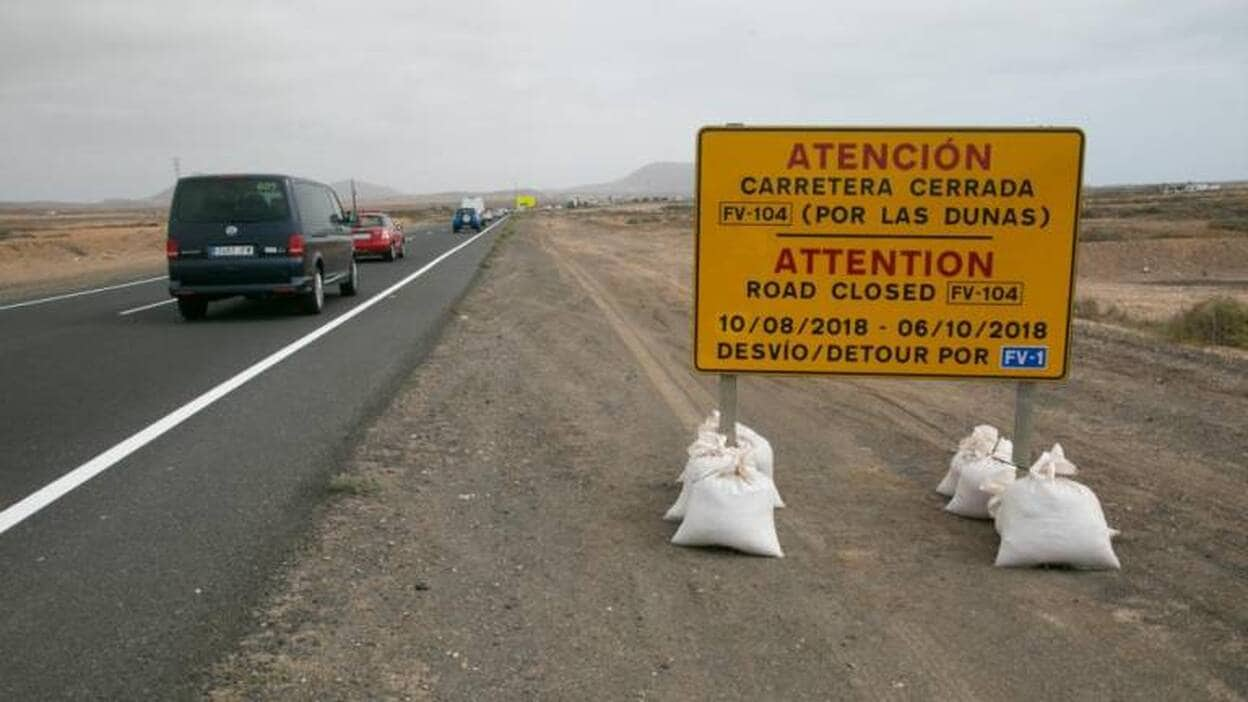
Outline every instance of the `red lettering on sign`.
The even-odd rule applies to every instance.
[[[784,272],[797,273],[796,265],[791,251],[786,247],[781,250],[774,268],[774,273],[780,273]]]
[[[840,143],[837,149],[837,165],[840,170],[855,170],[858,166],[856,148],[859,145],[848,143]]]
[[[960,144],[948,137],[945,141],[936,143],[918,142],[882,143],[834,142],[793,143],[786,165],[787,169],[854,171],[859,170],[923,170],[958,171],[991,170],[992,143]],[[812,164],[808,147],[817,153],[817,164]]]
[[[802,168],[809,169],[810,165],[804,145],[800,143],[794,143],[786,168],[792,169],[799,164]]]
[[[908,278],[928,278],[932,277],[990,279],[994,276],[994,252],[974,250],[964,252],[955,250],[931,251],[914,249],[800,248],[795,252],[787,247],[780,250],[773,268],[775,274],[783,273],[813,275],[882,276]]]
[[[820,169],[827,169],[828,160],[827,155],[828,151],[834,148],[835,144],[827,142],[817,142],[811,145],[819,152],[819,165]]]

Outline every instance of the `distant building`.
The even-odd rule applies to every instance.
[[[1162,184],[1161,191],[1164,194],[1171,194],[1216,191],[1221,189],[1221,184],[1189,182],[1179,184],[1172,184],[1170,183]]]

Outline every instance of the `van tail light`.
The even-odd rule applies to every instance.
[[[176,259],[179,255],[179,248],[178,243],[175,239],[169,238],[166,241],[166,255],[168,259]]]
[[[384,241],[389,241],[391,237],[388,231],[383,228],[375,228],[372,233],[375,238],[379,238]]]
[[[296,258],[300,258],[304,256],[305,252],[305,241],[301,234],[295,233],[290,235],[288,240],[287,251],[288,256]]]

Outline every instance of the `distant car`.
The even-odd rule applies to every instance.
[[[485,209],[481,214],[481,222],[483,226],[488,226],[494,220],[496,216],[493,210]]]
[[[401,226],[388,215],[381,212],[360,212],[353,228],[354,252],[356,257],[375,255],[380,256],[388,262],[405,256],[405,237]]]
[[[360,280],[353,254],[350,218],[345,215],[335,191],[321,183],[287,175],[199,175],[178,180],[170,209],[166,247],[169,288],[183,317],[189,321],[204,317],[210,301],[241,295],[251,298],[297,295],[305,312],[316,314],[323,310],[325,286],[337,283],[343,296],[356,295]]]
[[[458,233],[462,228],[469,227],[479,232],[483,226],[477,210],[473,208],[460,208],[453,214],[452,224],[453,232]]]

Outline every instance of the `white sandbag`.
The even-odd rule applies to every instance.
[[[937,492],[947,497],[953,497],[956,491],[959,476],[962,466],[991,455],[1005,462],[1012,462],[1012,442],[1000,436],[999,431],[992,425],[978,425],[973,429],[972,433],[961,440],[950,462],[947,473],[936,488]]]
[[[774,479],[774,451],[769,441],[751,428],[741,423],[736,423],[736,429],[738,445],[750,449],[751,458],[758,471],[769,477]]]
[[[991,519],[988,503],[993,494],[984,489],[988,483],[1006,484],[1016,479],[1016,467],[991,455],[961,466],[955,494],[945,508],[949,512],[970,518]]]
[[[770,474],[763,471],[759,462],[760,454],[767,459],[772,459],[770,444],[761,436],[754,434],[758,441],[753,443],[740,442],[737,448],[727,448],[725,435],[712,432],[699,431],[698,437],[687,449],[689,458],[678,480],[683,485],[676,500],[663,516],[666,521],[680,521],[685,515],[691,484],[712,473],[731,469],[738,460],[752,470],[762,472],[770,478]],[[776,507],[781,508],[786,506],[776,491]],[[759,446],[766,446],[766,452],[760,452]]]
[[[737,440],[738,445],[752,449],[754,462],[758,470],[769,476],[774,478],[774,451],[769,441],[750,427],[738,422],[736,426]],[[726,436],[718,432],[720,414],[718,410],[713,410],[706,420],[698,427],[699,440],[703,437],[718,437],[721,446],[726,444]]]
[[[739,461],[734,469],[713,473],[687,484],[689,490],[686,513],[681,525],[672,539],[673,544],[688,546],[721,546],[756,555],[776,557],[783,557],[775,530],[774,510],[780,500],[771,478]]]
[[[1078,470],[1065,457],[1060,445],[1056,444],[1051,450],[1044,453],[1030,469],[1028,475],[1008,485],[986,487],[1000,494],[995,500],[996,527],[1001,539],[995,565],[1005,567],[1019,567],[1043,565],[1063,565],[1088,569],[1120,569],[1120,563],[1112,547],[1111,538],[1119,532],[1108,527],[1100,502],[1094,492],[1085,485],[1061,476],[1074,474]]]
[[[702,478],[714,473],[733,470],[739,457],[737,452],[721,445],[717,446],[708,441],[702,441],[701,437],[689,447],[690,455],[685,467],[678,479],[683,484],[677,499],[664,515],[666,521],[681,521],[685,515],[691,485]]]

